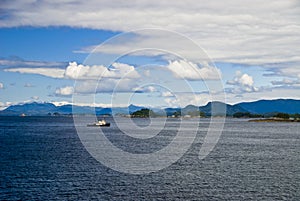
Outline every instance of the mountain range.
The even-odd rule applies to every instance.
[[[231,116],[235,113],[240,112],[248,112],[254,114],[258,114],[279,113],[277,112],[287,113],[291,114],[300,113],[300,100],[288,99],[277,99],[275,100],[262,100],[251,102],[244,102],[232,105],[216,101],[207,103],[206,105],[202,106],[189,105],[183,108],[151,108],[154,112],[158,114],[162,114],[170,116],[176,112],[181,112],[181,114],[188,114],[199,111],[204,112],[206,116],[210,116],[212,113],[212,106],[217,112],[213,115],[223,115],[222,109],[226,108],[226,115]],[[33,116],[55,115],[64,114],[62,115],[71,114],[85,114],[108,115],[115,115],[120,114],[122,115],[131,114],[136,111],[140,110],[147,107],[143,107],[132,105],[127,106],[129,107],[117,107],[109,108],[82,106],[76,106],[68,105],[56,106],[51,103],[41,103],[33,102],[20,105],[14,105],[10,106],[4,110],[0,111],[0,116],[18,116],[22,114]],[[217,113],[220,111],[220,114]]]

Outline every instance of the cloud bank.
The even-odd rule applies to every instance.
[[[129,2],[125,2],[120,0],[113,1],[105,0],[100,1],[96,0],[91,0],[86,3],[78,0],[70,1],[37,1],[28,0],[24,1],[5,1],[1,3],[0,9],[3,11],[0,17],[0,27],[37,26],[37,27],[60,26],[80,27],[105,30],[119,31],[123,32],[145,28],[162,28],[181,33],[195,41],[208,52],[209,56],[216,61],[218,61],[256,65],[275,63],[300,62],[300,50],[299,46],[300,38],[300,23],[299,19],[300,15],[300,11],[299,2],[295,0],[273,0],[273,2],[257,0],[235,0],[225,1],[213,0],[209,1],[203,0],[197,1],[189,0],[182,2],[172,2],[167,0],[155,1],[149,1],[145,0]],[[140,43],[144,43],[151,40],[145,36],[137,36]]]
[[[184,90],[182,86],[178,86],[181,82],[190,81],[198,81],[202,82],[206,80],[216,80],[220,79],[220,70],[207,64],[204,65],[198,64],[184,60],[176,60],[172,61],[169,61],[167,65],[156,66],[152,68],[147,68],[129,65],[128,64],[115,62],[111,66],[107,67],[102,65],[92,65],[94,66],[79,64],[75,62],[71,62],[64,68],[7,68],[3,70],[7,72],[14,72],[40,75],[52,78],[61,79],[76,80],[76,87],[67,86],[56,89],[55,94],[57,96],[69,96],[75,93],[101,93],[124,92],[150,93],[155,92],[156,89],[151,86],[141,87],[143,84],[156,83],[164,85],[163,81],[166,79],[171,82],[177,88],[173,90]],[[33,85],[25,84],[24,87],[29,87]]]

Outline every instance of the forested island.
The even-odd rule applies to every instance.
[[[256,119],[248,120],[251,122],[300,122],[300,115],[299,113],[293,114],[282,113],[278,113],[276,114],[272,117]]]
[[[250,118],[252,119],[248,121],[250,122],[300,122],[300,114],[298,113],[294,114],[282,113],[259,114],[253,114],[249,112],[236,112],[231,116],[229,117],[238,118],[244,118],[248,119]],[[185,117],[183,118],[204,117],[208,117],[210,116],[206,116],[204,112],[198,111],[191,111],[184,113],[181,112],[183,111],[176,111],[166,117],[173,118],[178,118]],[[134,112],[129,116],[132,118],[144,118],[159,117],[163,117],[163,115],[156,113],[152,110],[147,108],[143,108],[143,109]]]

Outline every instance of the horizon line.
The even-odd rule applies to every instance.
[[[245,103],[251,103],[261,101],[266,101],[285,100],[293,100],[300,101],[300,99],[290,98],[276,98],[274,99],[261,99],[250,101],[246,101],[238,102],[233,104],[220,101],[214,100],[209,101],[202,105],[200,105],[188,104],[182,107],[180,106],[147,106],[139,104],[135,104],[123,105],[114,106],[106,104],[99,103],[89,104],[83,104],[85,103],[79,104],[72,104],[74,103],[64,101],[60,102],[52,101],[54,102],[40,101],[30,101],[13,104],[9,105],[6,107],[1,108],[0,111],[2,111],[12,106],[23,105],[35,103],[42,104],[52,104],[56,107],[64,106],[69,105],[82,107],[86,107],[111,108],[117,108],[128,107],[132,105],[134,106],[148,108],[166,109],[167,108],[183,108],[189,106],[199,106],[197,107],[205,106],[210,103],[215,102],[224,103],[224,104],[233,106],[238,104]],[[108,106],[103,106],[106,105]]]

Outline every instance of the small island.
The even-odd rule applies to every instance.
[[[257,119],[252,119],[248,121],[250,122],[300,122],[300,114],[296,113],[297,114],[292,114],[292,115],[285,113],[278,113],[276,114],[272,117]]]
[[[289,119],[273,118],[265,118],[261,119],[252,119],[248,121],[250,122],[300,122],[300,119]]]
[[[194,111],[190,111],[186,112],[187,111],[181,111],[180,109],[172,111],[173,112],[167,112],[162,110],[158,112],[154,112],[153,110],[146,108],[142,108],[144,109],[141,109],[132,113],[131,113],[130,117],[133,118],[150,118],[159,117],[178,118],[191,118],[196,117],[200,118],[201,117],[205,117],[205,113],[198,110]]]
[[[143,109],[136,111],[131,114],[131,118],[145,118],[154,117],[158,116],[150,109],[144,108]]]

